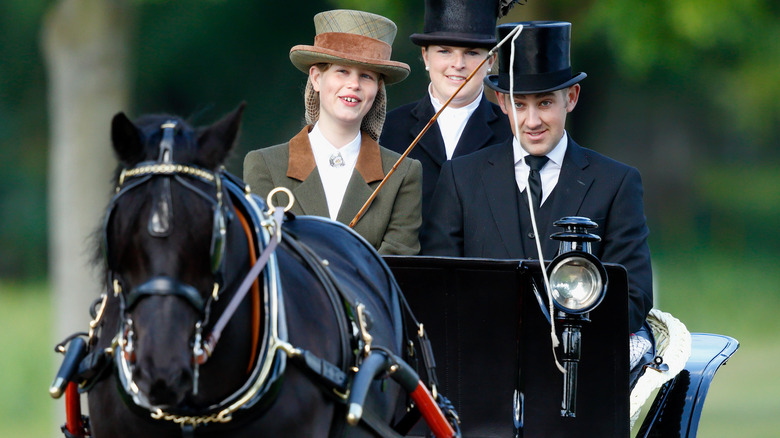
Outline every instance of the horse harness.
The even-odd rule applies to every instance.
[[[286,245],[301,259],[324,286],[337,316],[345,324],[338,324],[341,349],[341,365],[332,364],[310,352],[295,347],[288,342],[283,294],[274,250],[282,238],[282,208],[272,208],[268,213],[259,206],[264,203],[249,192],[249,187],[223,169],[213,171],[190,165],[176,163],[173,159],[173,141],[177,125],[174,120],[161,125],[163,133],[157,162],[145,162],[121,172],[115,194],[110,203],[104,221],[103,248],[106,260],[108,282],[120,304],[120,327],[108,349],[95,349],[108,296],[106,292],[93,307],[89,333],[75,333],[57,346],[55,350],[65,353],[65,360],[49,393],[56,398],[67,392],[69,402],[78,403],[76,392],[87,392],[100,380],[115,370],[122,389],[120,393],[133,412],[146,414],[154,420],[172,422],[181,426],[183,436],[194,436],[196,427],[231,422],[235,413],[266,410],[273,401],[288,360],[300,367],[335,400],[350,405],[349,424],[364,424],[377,435],[395,437],[400,435],[370,412],[362,412],[362,402],[370,382],[380,370],[386,370],[408,391],[418,393],[416,373],[398,357],[380,347],[373,347],[368,329],[370,317],[355,297],[347,296],[329,271],[326,260],[321,260],[302,242],[285,233]],[[248,379],[238,391],[201,412],[168,412],[151,404],[133,382],[133,323],[128,313],[138,302],[148,296],[161,295],[181,297],[197,310],[201,318],[195,325],[192,345],[193,393],[197,394],[199,367],[208,360],[225,326],[250,287],[262,294],[262,340],[254,333],[257,345]],[[164,236],[170,233],[172,209],[170,182],[174,180],[212,204],[213,225],[210,249],[210,265],[216,281],[212,293],[204,300],[196,288],[168,277],[156,276],[125,293],[108,254],[108,228],[118,200],[128,192],[161,176],[163,191],[155,195],[147,229],[152,236]],[[254,242],[258,258],[207,337],[202,332],[209,322],[212,304],[220,298],[223,292],[227,224],[235,215],[244,222],[248,240]],[[67,437],[89,436],[88,420],[82,418],[79,406],[71,408],[63,431]],[[434,362],[427,338],[420,324],[418,335],[430,384],[435,385]],[[434,385],[434,396],[447,412],[446,427],[457,426],[457,416],[444,396],[436,397]],[[376,370],[363,372],[371,378],[351,374],[365,362]],[[211,195],[194,184],[193,180],[213,186],[215,194]],[[259,275],[262,270],[264,283],[258,288]],[[430,409],[441,414],[440,406],[434,405]],[[404,428],[417,421],[405,419]],[[416,397],[419,406],[427,404],[422,398]],[[355,394],[355,381],[362,387]],[[437,413],[425,412],[426,419]],[[406,304],[406,312],[415,320]]]

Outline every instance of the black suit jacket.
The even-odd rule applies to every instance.
[[[504,142],[479,151],[467,157],[453,160],[444,165],[430,205],[430,215],[424,219],[421,235],[422,254],[507,259],[538,258],[525,196],[520,196],[515,180],[512,138]],[[593,252],[601,261],[622,264],[628,271],[630,311],[629,318],[631,332],[638,330],[652,306],[652,274],[647,237],[649,233],[643,209],[641,176],[636,169],[579,146],[570,138],[557,185],[536,215],[545,260],[551,260],[557,253],[559,243],[548,238],[560,229],[551,223],[564,216],[585,216],[599,224],[593,232],[601,237],[601,241],[593,244]]]
[[[490,145],[498,143],[512,136],[508,119],[502,112],[499,106],[488,101],[483,92],[479,105],[469,119],[461,135],[452,158],[466,155]],[[390,111],[387,115],[379,142],[382,146],[402,154],[422,130],[435,113],[428,93],[420,101],[407,104]],[[447,161],[445,149],[438,123],[434,123],[411,152],[409,156],[421,162],[423,171],[422,204],[423,218],[427,213],[429,204],[443,163]]]

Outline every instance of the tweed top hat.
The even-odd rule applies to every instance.
[[[415,33],[410,36],[411,41],[418,46],[439,45],[444,45],[460,47],[480,47],[491,48],[496,44],[495,29],[497,19],[503,16],[513,7],[517,0],[425,0],[424,24],[423,33]]]
[[[390,60],[393,41],[397,32],[397,27],[391,20],[376,14],[352,10],[332,10],[319,13],[314,16],[315,34],[314,45],[297,45],[291,48],[289,56],[292,63],[300,70],[307,74],[312,65],[320,63],[334,63],[362,67],[381,74],[387,84],[398,82],[406,78],[410,71],[410,67],[404,63]]]
[[[532,94],[548,92],[568,87],[587,77],[585,73],[572,74],[570,58],[571,22],[532,21],[530,22],[500,24],[497,28],[498,39],[504,39],[519,23],[524,26],[514,44],[515,55],[512,70],[514,82],[513,93],[518,94]],[[510,40],[499,49],[499,67],[498,74],[488,75],[484,80],[485,85],[496,91],[509,94],[510,90],[510,58],[513,45]]]

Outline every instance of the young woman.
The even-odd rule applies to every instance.
[[[508,11],[515,2],[510,0],[425,0],[424,32],[411,35],[412,42],[421,47],[423,61],[430,78],[427,92],[421,100],[404,105],[388,113],[380,143],[392,150],[402,154],[435,114],[485,58],[490,48],[496,45],[495,30],[497,18]],[[423,217],[427,216],[428,205],[443,163],[450,159],[468,154],[511,137],[510,126],[498,106],[488,101],[483,92],[483,80],[496,60],[494,56],[480,67],[473,77],[455,97],[418,143],[409,156],[420,161],[423,169]]]
[[[336,10],[318,13],[314,18],[316,33],[314,45],[297,45],[290,50],[290,60],[300,70],[308,74],[305,96],[307,126],[287,143],[253,151],[244,158],[244,178],[254,192],[264,197],[275,187],[287,187],[296,197],[292,213],[329,217],[345,224],[349,224],[400,156],[377,143],[383,124],[386,108],[385,85],[406,79],[410,70],[408,64],[390,60],[392,42],[396,33],[395,23],[381,16],[360,11]],[[353,228],[382,254],[415,254],[419,252],[418,230],[421,224],[421,164],[414,160],[404,160],[385,184],[368,209]],[[288,200],[282,199],[276,203],[284,205]]]

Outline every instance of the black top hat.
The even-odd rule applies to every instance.
[[[512,7],[515,2],[510,2],[499,0],[425,0],[424,30],[422,34],[418,33],[413,34],[409,37],[413,43],[420,46],[437,45],[446,45],[462,47],[484,47],[491,48],[496,44],[495,31],[496,21],[498,17]]]
[[[498,40],[502,40],[519,24],[523,25],[522,31],[514,43],[515,53],[513,70],[515,94],[531,94],[548,92],[568,87],[587,77],[585,73],[572,74],[570,59],[571,23],[546,21],[523,22],[503,24],[497,27]],[[497,91],[508,94],[510,86],[510,59],[512,47],[511,38],[499,48],[499,74],[487,76],[483,81],[487,86]]]

